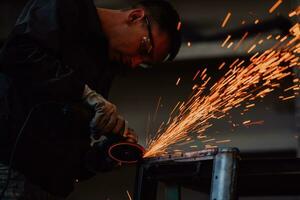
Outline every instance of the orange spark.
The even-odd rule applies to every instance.
[[[228,12],[224,20],[223,21],[222,25],[221,25],[223,29],[225,27],[231,15],[231,12]]]
[[[218,68],[218,70],[220,70],[224,67],[226,63],[224,61]]]
[[[245,61],[243,60],[236,66],[238,67],[242,65]]]
[[[285,41],[288,37],[289,36],[285,36],[279,41],[281,42]]]
[[[199,139],[203,139],[208,137],[205,135],[200,135],[196,137]]]
[[[250,61],[253,61],[255,59],[258,54],[259,56],[259,52],[256,52],[250,59]]]
[[[236,59],[229,67],[231,69],[239,60],[240,59]]]
[[[232,35],[228,35],[226,39],[224,41],[221,46],[224,47],[226,43],[230,40],[231,36]]]
[[[280,37],[282,36],[278,35],[274,38],[277,40],[281,38]]]
[[[179,31],[181,28],[181,21],[179,21],[177,25],[177,30]]]
[[[258,44],[262,44],[264,40],[262,38],[258,43]]]
[[[153,123],[156,119],[156,115],[157,117],[158,110],[161,104],[160,104],[162,97],[161,99],[161,95],[158,100],[158,101],[154,115],[153,119]]]
[[[284,92],[291,90],[298,87],[297,85],[294,85],[288,88],[284,89]]]
[[[247,108],[254,107],[255,106],[254,102],[253,104],[250,104],[245,107]]]
[[[178,101],[178,102],[172,110],[170,114],[168,115],[172,115],[173,113],[179,105],[180,103],[180,101]]]
[[[229,48],[233,45],[233,42],[229,42],[231,43],[226,47]]]
[[[206,75],[207,68],[205,68],[202,72],[200,76],[203,77],[205,75]]]
[[[247,53],[250,53],[256,46],[256,44],[252,45],[252,46],[248,51]]]
[[[210,142],[216,140],[213,138],[211,139],[209,139],[201,141],[203,143]]]
[[[248,35],[248,32],[245,32],[241,39],[238,43],[234,48],[233,50],[236,50],[238,48]]]
[[[200,70],[198,70],[194,76],[193,79],[193,81],[196,79],[200,72]]]
[[[282,99],[283,101],[295,98],[295,95],[291,95],[293,96],[286,97]]]
[[[245,125],[251,122],[251,120],[246,120],[248,121],[244,121],[243,124]]]
[[[267,40],[271,39],[272,37],[271,33],[270,35],[267,36]]]
[[[192,88],[192,90],[194,90],[198,88],[198,85],[196,83]]]
[[[259,120],[261,121],[252,121],[246,124],[247,126],[254,125],[262,125],[264,122],[264,120]]]
[[[269,9],[269,13],[272,13],[282,2],[282,0],[279,0]]]
[[[299,5],[296,9],[289,13],[289,17],[292,17],[300,14],[300,7]]]
[[[128,190],[126,190],[126,194],[127,194],[129,200],[132,200],[132,196],[131,198],[130,194]]]
[[[217,143],[227,143],[232,141],[229,139],[225,139],[227,140],[221,140],[215,142]]]
[[[179,77],[176,83],[176,86],[178,86],[181,79],[180,77]]]
[[[205,149],[210,149],[217,148],[219,146],[207,144],[206,146],[205,144]]]

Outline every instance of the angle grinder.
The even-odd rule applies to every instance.
[[[90,121],[94,115],[92,110],[77,105],[72,107],[65,109],[72,114],[69,115],[74,116],[79,116],[79,120],[73,123],[79,123],[83,124],[83,127],[87,127],[86,131],[90,136],[90,146],[84,156],[85,166],[91,171],[97,172],[98,171],[106,171],[111,170],[114,166],[122,164],[126,164],[135,163],[142,159],[145,152],[144,148],[140,145],[135,143],[128,142],[131,137],[130,136],[131,129],[128,126],[127,122],[125,122],[125,126],[121,132],[124,134],[115,134],[111,133],[105,134],[94,134],[90,133],[89,126]]]
[[[132,164],[142,160],[145,150],[141,145],[134,143],[127,142],[125,137],[113,134],[109,134],[107,135],[103,135],[96,140],[92,141],[91,146],[91,150],[87,153],[86,158],[86,165],[89,170],[94,172],[103,171],[108,171],[118,165],[127,164]]]

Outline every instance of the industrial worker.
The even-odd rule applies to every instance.
[[[80,180],[91,177],[95,172],[86,165],[87,160],[86,155],[92,147],[89,135],[118,135],[130,142],[137,142],[134,132],[129,130],[125,119],[119,114],[115,105],[107,99],[113,78],[122,71],[138,67],[141,64],[151,65],[156,63],[174,59],[179,50],[181,42],[179,16],[172,6],[165,0],[144,0],[127,9],[117,10],[102,8],[96,8],[92,0],[30,0],[24,8],[0,53],[0,162],[24,176],[25,182],[25,193],[14,193],[15,198],[30,199],[54,199],[64,198],[69,195],[76,180]],[[95,169],[104,171],[108,169],[102,160]],[[92,114],[86,122],[81,117],[88,109]],[[1,193],[4,186],[3,178],[0,183]],[[31,188],[31,192],[26,192],[26,186]],[[83,133],[87,126],[90,133]],[[10,184],[18,179],[13,179]]]

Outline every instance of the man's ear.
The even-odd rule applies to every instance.
[[[141,8],[135,8],[137,9],[133,9],[129,10],[128,18],[128,22],[130,23],[134,23],[143,19],[145,15],[145,10]]]

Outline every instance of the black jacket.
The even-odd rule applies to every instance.
[[[85,83],[107,98],[111,82],[115,74],[119,71],[118,67],[113,67],[108,60],[108,43],[101,29],[101,25],[94,4],[92,0],[31,0],[27,4],[18,19],[14,28],[0,54],[0,145],[2,149],[0,154],[2,161],[7,163],[15,139],[28,114],[33,107],[44,102],[52,102],[49,109],[51,113],[46,114],[45,108],[38,108],[37,114],[32,117],[27,125],[28,133],[23,133],[22,138],[17,147],[18,152],[15,159],[15,167],[21,171],[33,182],[40,185],[45,189],[55,194],[66,196],[72,191],[74,181],[81,173],[81,160],[88,147],[89,138],[81,131],[87,129],[87,124],[73,124],[83,121],[76,117],[67,118],[72,114],[65,112],[65,105],[80,103]],[[32,121],[40,119],[44,120],[41,122]],[[36,132],[42,132],[36,137]],[[60,127],[59,132],[55,127]],[[56,117],[62,112],[62,116]]]

